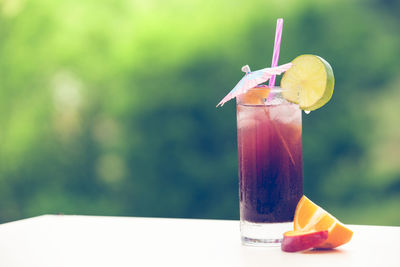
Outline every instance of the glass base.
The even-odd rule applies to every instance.
[[[250,246],[267,246],[269,247],[280,246],[283,237],[283,233],[287,231],[293,230],[293,222],[275,223],[254,223],[246,221],[241,221],[240,226],[241,232],[241,236],[242,244]]]

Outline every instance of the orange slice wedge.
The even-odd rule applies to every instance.
[[[245,104],[252,105],[262,105],[268,97],[270,90],[267,86],[260,85],[258,86],[253,88],[249,90],[244,94],[240,97],[241,102]]]
[[[322,243],[314,248],[322,248],[326,249],[330,248],[334,248],[344,244],[350,241],[352,237],[353,232],[337,219],[303,195],[298,204],[297,205],[294,217],[294,231],[301,231],[305,232],[313,230],[316,231],[328,231],[328,238]]]

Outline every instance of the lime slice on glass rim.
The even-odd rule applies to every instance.
[[[320,108],[329,101],[332,96],[334,87],[334,78],[333,71],[329,63],[320,57],[313,55],[300,55],[292,61],[292,66],[283,76],[281,82],[281,88],[285,89],[282,93],[283,97],[290,102],[298,104],[301,110],[311,111]]]

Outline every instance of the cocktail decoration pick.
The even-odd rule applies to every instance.
[[[248,65],[242,67],[242,71],[246,74],[227,95],[218,103],[217,107],[222,106],[228,101],[240,95],[246,93],[250,89],[262,83],[266,82],[275,75],[279,75],[284,72],[288,70],[292,65],[292,63],[288,63],[283,65],[270,68],[266,68],[252,72]]]

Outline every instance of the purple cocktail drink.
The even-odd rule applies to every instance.
[[[297,105],[288,102],[281,97],[280,89],[272,89],[267,102],[262,92],[266,88],[255,88],[237,99],[237,119],[238,141],[240,210],[242,240],[246,243],[279,243],[284,230],[290,230],[296,206],[302,195],[302,140],[301,111]]]

